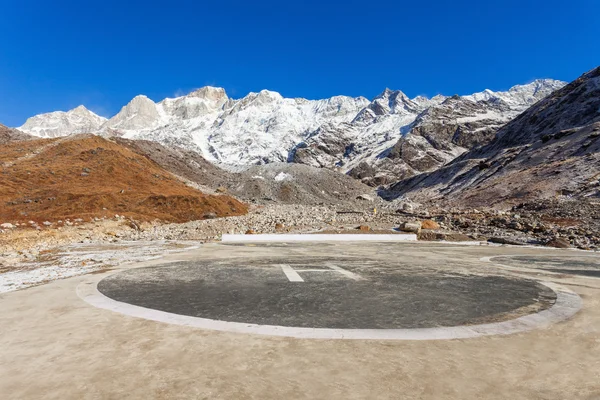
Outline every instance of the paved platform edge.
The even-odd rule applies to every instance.
[[[222,234],[222,243],[240,243],[275,242],[327,242],[342,241],[346,242],[361,241],[374,241],[387,242],[410,241],[417,241],[417,235],[413,234],[253,234],[249,235],[241,234]]]

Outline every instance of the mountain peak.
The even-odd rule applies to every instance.
[[[138,94],[140,95],[136,95],[130,102],[130,103],[139,102],[137,103],[145,102],[149,102],[147,101],[154,103],[152,100],[145,95],[143,94]]]
[[[69,111],[82,112],[91,112],[91,111],[87,109],[84,105],[80,105]]]
[[[104,124],[104,127],[115,129],[133,130],[150,128],[159,119],[159,115],[156,103],[155,103],[145,95],[137,95],[113,117]]]
[[[374,98],[374,100],[381,99],[400,98],[404,98],[408,99],[408,98],[402,91],[398,90],[392,90],[386,87],[383,92],[382,92]]]
[[[279,92],[263,89],[258,93],[257,97],[262,98],[267,98],[273,100],[279,100],[283,98]]]
[[[227,97],[225,89],[220,87],[205,86],[191,92],[188,96],[193,97],[201,98],[213,101],[217,101]]]
[[[42,137],[55,137],[81,133],[88,133],[97,132],[100,127],[106,120],[106,118],[99,116],[86,108],[85,106],[81,105],[66,112],[60,111],[40,114],[30,118],[18,129],[32,135]]]

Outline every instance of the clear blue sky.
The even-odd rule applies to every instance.
[[[485,89],[500,90],[538,78],[572,79],[600,64],[600,0],[492,1],[470,0],[440,1],[354,1],[222,1],[136,1],[0,0],[0,124],[19,126],[31,115],[56,110],[66,110],[82,104],[105,116],[111,116],[136,95],[142,93],[157,101],[206,85],[223,86],[232,97],[240,97],[251,91],[270,89],[289,97],[321,98],[341,94],[372,98],[386,87],[403,90],[407,95],[466,94]]]

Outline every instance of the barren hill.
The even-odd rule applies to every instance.
[[[43,139],[10,143],[0,147],[0,205],[0,222],[25,222],[32,220],[36,222],[121,215],[141,220],[159,220],[173,222],[182,222],[216,216],[241,215],[247,212],[246,205],[229,196],[206,195],[186,185],[170,173],[152,161],[117,143],[93,135],[80,135],[61,139]]]
[[[493,141],[482,148],[470,151],[438,170],[396,183],[382,195],[388,198],[408,197],[416,200],[478,207],[482,206],[505,205],[558,197],[577,198],[587,198],[600,197],[600,66],[537,103],[499,130]]]
[[[230,192],[243,199],[263,201],[276,201],[289,204],[346,204],[356,202],[357,197],[364,194],[376,196],[374,189],[347,175],[324,168],[317,168],[306,165],[290,163],[271,163],[252,167],[240,174],[236,174],[228,184]]]

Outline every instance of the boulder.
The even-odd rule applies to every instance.
[[[411,204],[407,203],[403,203],[401,207],[401,210],[405,212],[412,212],[414,208],[413,207]]]
[[[399,228],[401,231],[413,233],[420,233],[421,229],[421,223],[419,222],[404,222]]]
[[[371,230],[372,229],[368,226],[364,225],[361,225],[356,228],[357,229],[361,231],[365,231],[366,232]]]
[[[284,225],[281,223],[276,223],[275,226],[275,230],[279,231],[284,229]]]
[[[244,233],[248,235],[255,234],[257,233],[253,230],[253,229],[249,229]]]
[[[559,237],[551,240],[547,243],[546,242],[546,246],[558,248],[571,248],[571,245],[568,239]]]
[[[0,228],[5,229],[12,229],[16,228],[16,226],[10,223],[4,223],[0,225]]]
[[[518,241],[505,238],[501,237],[493,237],[487,240],[489,241],[487,242],[499,244],[516,245],[524,245],[526,244]]]
[[[440,229],[440,225],[436,222],[432,220],[425,220],[421,222],[421,228],[424,229],[436,230]]]
[[[426,231],[421,231],[418,236],[418,240],[427,241],[437,241],[446,240],[446,235],[443,233],[439,233],[430,230]]]
[[[359,200],[370,201],[370,202],[374,201],[374,200],[373,196],[366,194],[362,194],[356,197],[358,198],[355,198]]]
[[[204,219],[213,219],[217,218],[217,214],[213,212],[208,212],[203,215]]]

